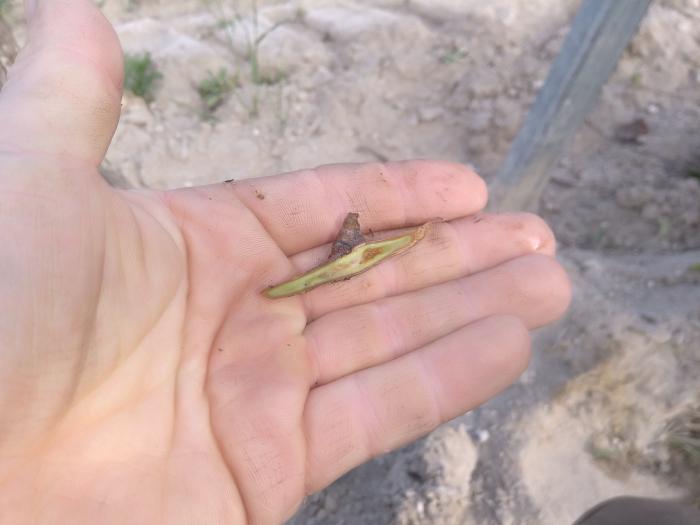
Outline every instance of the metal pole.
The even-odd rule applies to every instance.
[[[548,76],[491,187],[492,207],[500,211],[537,210],[541,193],[549,177],[549,170],[560,155],[566,143],[574,134],[592,107],[602,87],[614,70],[623,51],[634,35],[652,0],[583,0],[560,52],[550,70]]]

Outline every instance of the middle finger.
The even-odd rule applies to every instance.
[[[308,325],[304,334],[307,339],[310,360],[313,364],[313,384],[324,384],[350,373],[389,361],[442,337],[480,319],[497,315],[508,315],[520,318],[527,328],[532,329],[550,322],[562,315],[569,303],[570,289],[566,273],[555,259],[541,255],[528,255],[476,274],[394,297],[329,313]]]
[[[512,213],[508,214],[480,214],[448,222],[431,225],[425,238],[404,254],[390,259],[372,269],[349,280],[319,287],[302,296],[309,321],[336,310],[416,290],[471,274],[502,263],[513,258],[531,253],[554,254],[555,242],[552,232],[542,219],[533,214]],[[292,258],[295,267],[307,269],[324,261],[330,251],[327,245],[298,254]]]

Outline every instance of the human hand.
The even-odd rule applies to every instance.
[[[0,516],[3,523],[241,523],[274,524],[290,516],[306,494],[321,489],[357,464],[411,441],[489,398],[510,384],[526,366],[530,344],[527,330],[552,321],[565,310],[569,297],[568,279],[554,259],[554,238],[542,221],[528,214],[475,215],[486,203],[485,185],[472,171],[459,165],[437,162],[331,166],[267,178],[166,192],[114,190],[97,173],[119,117],[123,58],[113,29],[88,0],[43,0],[30,11],[30,37],[0,95]],[[347,211],[359,211],[363,227],[382,232],[420,223],[437,215],[446,219],[410,251],[346,282],[324,286],[302,296],[268,301],[260,290],[322,260]]]

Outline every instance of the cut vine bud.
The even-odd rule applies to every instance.
[[[279,298],[286,297],[307,292],[321,285],[339,281],[349,279],[370,269],[386,259],[404,252],[412,247],[419,241],[424,238],[429,222],[406,234],[391,238],[372,242],[365,242],[365,237],[361,234],[357,213],[349,213],[346,217],[337,239],[333,244],[329,258],[327,262],[310,270],[303,274],[292,279],[265,289],[262,293],[269,298]]]

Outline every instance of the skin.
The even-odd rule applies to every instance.
[[[486,186],[468,167],[442,162],[418,161],[380,165],[334,165],[256,180],[171,191],[116,191],[97,174],[119,117],[122,76],[120,46],[110,25],[87,0],[49,0],[28,4],[29,39],[0,95],[0,507],[5,523],[276,524],[293,514],[305,495],[321,489],[358,464],[415,439],[490,398],[517,379],[529,358],[529,329],[551,322],[565,311],[570,294],[567,276],[554,258],[553,233],[533,215],[474,215],[486,204]],[[363,226],[391,237],[437,216],[447,219],[410,250],[349,281],[317,288],[308,294],[272,301],[259,291],[325,259],[345,213],[361,201]]]

